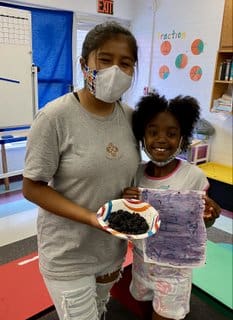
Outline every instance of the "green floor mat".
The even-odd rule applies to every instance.
[[[233,289],[232,280],[232,274],[233,252],[219,245],[208,240],[207,243],[207,259],[205,267],[195,268],[193,271],[193,284],[216,299],[221,302],[225,305],[232,309],[233,307],[233,298],[232,293]]]

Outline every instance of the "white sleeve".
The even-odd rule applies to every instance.
[[[191,186],[190,190],[194,190],[207,191],[209,187],[209,182],[203,171],[198,167],[196,165],[192,165],[193,170],[192,171],[192,179],[190,176],[190,182]]]

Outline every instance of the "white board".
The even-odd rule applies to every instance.
[[[32,48],[31,25],[31,14],[29,11],[3,7],[0,7],[0,128],[24,125],[30,125],[33,119],[35,106],[34,105],[34,89],[32,67]]]

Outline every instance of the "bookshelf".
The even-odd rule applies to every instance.
[[[233,83],[233,65],[232,61],[233,57],[233,45],[232,18],[233,0],[225,0],[225,4],[224,11],[221,34],[221,38],[220,43],[219,50],[217,53],[212,93],[210,109],[211,112],[226,112],[231,113],[233,112],[232,107]]]
[[[220,48],[223,49],[230,49],[232,52],[233,46],[233,37],[232,20],[233,4],[233,0],[225,0],[224,12],[223,17],[222,28],[220,44]]]

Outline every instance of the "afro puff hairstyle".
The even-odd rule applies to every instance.
[[[200,107],[198,101],[194,98],[190,96],[182,96],[180,95],[168,101],[164,96],[161,96],[157,93],[150,93],[150,94],[141,98],[137,104],[133,113],[132,121],[134,134],[137,140],[143,142],[146,127],[150,121],[160,113],[163,112],[168,112],[173,115],[180,125],[181,135],[183,137],[181,149],[184,151],[186,150],[190,143],[194,127],[200,116]]]

